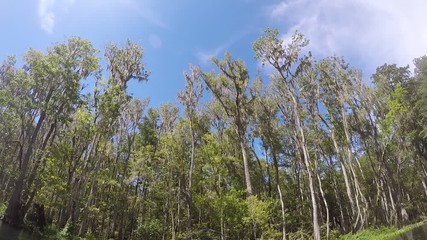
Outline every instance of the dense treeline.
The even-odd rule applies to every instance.
[[[357,231],[370,226],[385,225],[401,226],[427,215],[427,56],[416,59],[414,73],[407,67],[386,64],[377,68],[370,85],[363,81],[359,70],[353,68],[341,58],[332,56],[318,61],[306,49],[308,41],[297,32],[290,43],[282,43],[276,30],[267,30],[254,44],[255,57],[268,68],[269,76],[252,78],[242,60],[234,60],[228,52],[223,59],[213,59],[214,71],[206,71],[194,66],[184,74],[185,88],[176,95],[182,106],[164,104],[157,108],[148,108],[148,100],[133,99],[127,92],[127,83],[132,80],[145,81],[150,77],[142,62],[143,52],[141,47],[131,42],[121,47],[113,44],[106,46],[103,58],[108,66],[102,71],[99,54],[87,40],[72,38],[43,52],[32,49],[25,54],[21,68],[14,57],[7,58],[0,66],[0,200],[3,222],[17,226],[26,226],[35,231],[58,232],[57,237],[70,238],[92,236],[103,239],[331,239],[338,234]]]

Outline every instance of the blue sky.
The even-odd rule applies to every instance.
[[[263,32],[266,27],[274,27],[280,30],[282,38],[287,41],[295,30],[301,31],[310,41],[310,48],[317,59],[332,55],[344,56],[351,65],[362,70],[367,81],[377,66],[387,62],[402,65],[410,64],[413,58],[427,54],[427,29],[424,25],[427,21],[427,0],[263,0],[105,0],[0,0],[2,8],[0,15],[0,59],[4,60],[7,55],[15,54],[20,58],[30,47],[43,50],[57,42],[62,42],[72,36],[80,36],[89,40],[101,51],[107,43],[115,42],[120,45],[129,39],[142,45],[145,51],[144,63],[151,74],[148,83],[130,84],[129,88],[136,97],[144,98],[150,96],[153,108],[167,102],[177,103],[175,94],[184,87],[183,71],[188,70],[189,64],[198,65],[205,70],[214,69],[208,60],[213,56],[222,57],[225,50],[230,51],[233,57],[244,59],[253,77],[261,67],[254,59],[252,44]]]

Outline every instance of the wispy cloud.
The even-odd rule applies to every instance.
[[[47,33],[51,34],[54,30],[55,24],[55,13],[59,10],[65,12],[67,12],[68,8],[74,4],[76,0],[38,0],[38,13],[40,24],[41,29]]]
[[[80,8],[89,8],[101,14],[104,9],[114,9],[115,13],[120,15],[127,14],[137,14],[148,23],[154,26],[167,29],[168,25],[162,14],[161,8],[157,2],[152,0],[111,0],[107,1],[103,0],[92,0],[88,1],[84,0],[38,0],[38,7],[37,12],[39,19],[41,29],[47,33],[51,34],[54,30],[56,21],[56,16],[61,16],[62,13],[66,14],[71,6],[78,4]],[[96,7],[99,9],[92,9]]]
[[[224,52],[231,44],[227,43],[220,45],[215,48],[210,50],[198,51],[197,54],[196,53],[198,59],[201,63],[201,64],[205,65],[209,63],[213,57],[218,57],[219,54]]]
[[[53,11],[53,7],[55,2],[55,0],[38,0],[38,14],[41,26],[41,27],[44,31],[48,33],[52,33],[55,23],[55,16]]]
[[[155,26],[162,28],[168,28],[168,23],[160,16],[159,12],[157,12],[152,8],[147,8],[143,6],[140,9],[140,13],[144,19],[145,19],[150,23]]]
[[[149,43],[153,48],[158,49],[162,47],[162,41],[158,35],[154,34],[150,34],[149,37]]]
[[[310,41],[310,48],[318,54],[325,56],[334,54],[349,57],[358,61],[374,70],[374,67],[386,62],[404,65],[411,63],[412,59],[427,53],[427,29],[423,26],[427,19],[425,12],[427,8],[427,2],[423,0],[399,1],[378,0],[374,1],[362,0],[345,1],[341,0],[287,0],[268,7],[267,12],[272,21],[277,24],[285,26],[283,38],[289,38],[295,30],[301,31]]]
[[[146,21],[154,26],[162,28],[166,28],[168,27],[168,23],[167,22],[164,18],[162,14],[162,7],[159,6],[159,2],[158,1],[148,0],[116,0],[120,4],[121,4],[125,5],[129,7],[129,9],[135,10],[140,16],[146,20]]]
[[[223,53],[234,44],[237,42],[247,34],[251,31],[247,29],[236,33],[226,42],[219,45],[212,49],[206,50],[197,51],[196,56],[201,64],[205,65],[209,63],[213,57],[217,57],[221,54]]]

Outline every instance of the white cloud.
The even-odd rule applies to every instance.
[[[162,42],[159,36],[155,34],[150,34],[149,37],[149,43],[153,48],[158,49],[162,47]]]
[[[76,0],[61,0],[64,2],[61,2],[62,8],[62,10],[66,13],[68,13],[69,8],[75,4]]]
[[[88,1],[84,0],[38,0],[38,9],[37,11],[41,29],[47,33],[53,33],[55,25],[55,17],[57,16],[61,17],[61,14],[67,14],[70,7],[78,3],[80,9],[89,9],[91,13],[95,12],[100,14],[107,9],[112,11],[120,15],[125,14],[138,14],[150,24],[157,27],[167,28],[168,26],[161,13],[162,8],[157,1],[149,0],[111,0],[107,1],[103,0],[92,0]]]
[[[310,41],[310,49],[322,57],[332,55],[343,56],[368,68],[368,72],[372,73],[376,67],[385,63],[396,63],[400,65],[406,65],[411,63],[413,58],[427,54],[427,29],[423,26],[427,21],[427,15],[425,11],[427,7],[427,1],[421,0],[399,1],[377,0],[373,1],[369,0],[289,0],[267,7],[268,13],[272,21],[279,24],[287,24],[282,31],[285,39],[290,37],[295,30],[302,32]]]
[[[212,49],[199,51],[195,54],[201,64],[205,65],[209,63],[213,57],[217,57],[221,54],[222,54],[234,44],[247,34],[250,33],[250,29],[244,29],[231,36],[231,37],[228,41]]]
[[[209,63],[213,57],[218,57],[219,54],[224,52],[225,50],[229,45],[230,44],[224,44],[219,46],[214,49],[202,51],[197,52],[197,57],[202,64],[205,65]]]
[[[52,33],[53,31],[54,26],[55,22],[55,16],[53,10],[53,6],[55,2],[55,0],[39,0],[38,3],[38,15],[40,19],[41,28],[46,32],[48,33]]]
[[[55,24],[55,13],[59,10],[64,11],[62,12],[67,12],[69,7],[70,7],[74,4],[76,0],[59,0],[59,2],[56,0],[38,0],[38,13],[40,24],[41,29],[47,33],[51,34],[53,32]]]
[[[159,1],[147,0],[115,0],[120,4],[126,6],[130,9],[134,10],[135,11],[143,18],[149,23],[157,27],[163,28],[167,28],[168,24],[164,18],[163,15],[164,10]]]

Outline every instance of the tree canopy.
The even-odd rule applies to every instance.
[[[73,38],[42,51],[31,49],[24,55],[21,67],[14,56],[6,58],[0,66],[0,212],[4,223],[26,228],[52,239],[77,239],[93,237],[100,239],[334,239],[339,235],[374,226],[402,226],[426,216],[427,202],[427,56],[414,59],[415,69],[388,63],[378,67],[370,83],[362,79],[361,71],[354,68],[342,58],[333,56],[318,60],[307,49],[309,41],[298,31],[289,42],[283,42],[277,30],[268,29],[253,45],[255,56],[267,69],[269,76],[251,74],[244,62],[226,53],[223,59],[212,58],[213,71],[194,66],[184,73],[185,88],[176,95],[183,108],[167,102],[156,108],[149,108],[149,99],[135,99],[128,92],[128,82],[152,80],[143,60],[144,52],[142,47],[130,41],[121,46],[114,44],[107,45],[102,56],[88,40]]]

